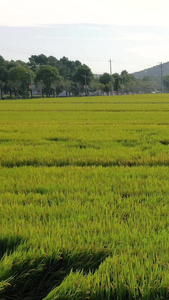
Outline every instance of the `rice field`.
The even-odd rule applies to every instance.
[[[0,296],[2,300],[11,300],[102,299],[169,299],[169,135],[169,94],[154,95],[139,95],[95,97],[20,100],[0,101]]]

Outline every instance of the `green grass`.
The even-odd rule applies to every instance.
[[[66,299],[169,299],[169,188],[169,95],[140,95],[105,97],[67,98],[0,101],[0,271],[0,299],[49,300]]]

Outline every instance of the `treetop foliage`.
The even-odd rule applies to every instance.
[[[31,96],[32,97],[35,92],[43,97],[43,95],[52,96],[50,95],[56,96],[64,90],[67,95],[74,95],[89,94],[89,88],[92,93],[99,94],[121,93],[125,94],[130,93],[148,93],[154,91],[160,90],[160,79],[151,78],[147,76],[142,79],[137,79],[125,70],[122,71],[121,74],[115,73],[111,75],[105,72],[105,73],[96,78],[89,67],[77,60],[73,61],[64,56],[62,58],[58,59],[53,56],[48,57],[43,54],[38,55],[31,55],[27,63],[20,60],[14,61],[15,60],[7,61],[0,55],[0,98],[4,98],[4,95],[8,95],[7,97],[23,98]],[[169,81],[168,76],[164,76],[163,84],[165,89],[169,91]]]

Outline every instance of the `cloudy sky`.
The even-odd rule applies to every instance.
[[[46,1],[38,0],[5,0],[1,5],[0,30],[0,55],[9,60],[14,59],[20,59],[26,61],[32,55],[37,55],[42,53],[48,56],[52,55],[59,59],[64,56],[68,57],[71,61],[77,59],[86,64],[91,68],[94,73],[98,73],[109,72],[109,58],[113,61],[112,66],[113,72],[120,72],[125,69],[130,72],[146,69],[159,63],[169,61],[169,19],[168,14],[169,8],[169,4],[168,0],[144,0],[140,1],[132,0],[89,0],[50,0]]]

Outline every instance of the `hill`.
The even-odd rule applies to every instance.
[[[155,66],[147,69],[144,69],[144,70],[133,73],[132,74],[135,78],[140,79],[141,79],[145,76],[154,77],[160,77],[161,75],[161,64],[159,64]],[[162,72],[163,76],[168,75],[169,75],[169,62],[167,62],[162,64]]]

